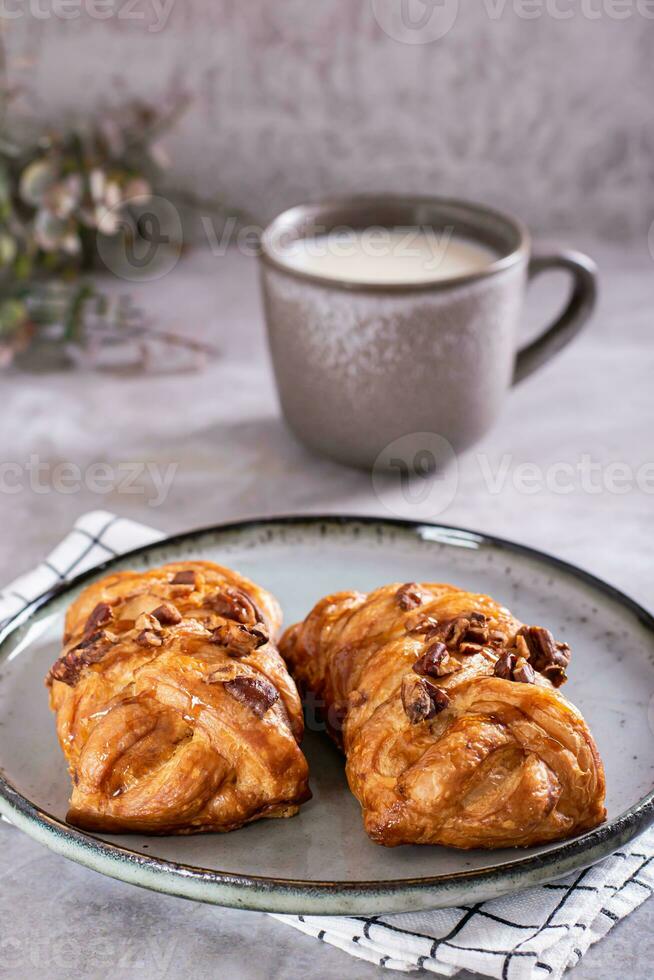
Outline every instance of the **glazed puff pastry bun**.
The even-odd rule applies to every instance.
[[[362,807],[365,830],[373,841],[383,845],[437,844],[463,848],[493,848],[532,845],[565,838],[593,828],[605,819],[605,779],[596,745],[580,712],[560,694],[571,652],[542,627],[523,625],[492,599],[444,584],[391,584],[368,594],[344,592],[323,598],[303,622],[288,629],[279,647],[301,689],[310,690],[325,709],[328,729],[345,753],[349,786]]]
[[[309,796],[307,764],[299,745],[304,730],[299,695],[275,646],[281,623],[280,608],[272,595],[234,572],[206,561],[173,563],[144,573],[117,572],[87,587],[67,610],[63,652],[49,672],[50,704],[55,713],[58,737],[69,766],[73,784],[68,820],[79,827],[102,831],[171,834],[232,830],[258,818],[292,816]]]

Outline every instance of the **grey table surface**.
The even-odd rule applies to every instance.
[[[79,514],[102,507],[171,531],[255,515],[298,512],[349,512],[412,517],[416,511],[399,486],[375,490],[369,476],[311,456],[291,438],[279,416],[266,349],[254,261],[232,251],[221,258],[200,250],[188,256],[162,281],[130,287],[130,293],[164,325],[218,343],[222,354],[197,374],[17,373],[2,378],[2,460],[15,464],[0,488],[0,515],[4,545],[0,558],[0,578],[3,582],[32,567],[65,533]],[[433,518],[515,539],[557,554],[597,573],[651,608],[654,602],[651,566],[654,509],[653,376],[654,262],[645,241],[625,245],[581,241],[601,265],[601,301],[591,326],[572,347],[509,395],[498,425],[478,446],[459,458],[456,494]],[[0,829],[0,974],[24,978],[179,977],[267,977],[303,975],[325,978],[388,976],[388,972],[354,959],[261,914],[206,907],[139,890],[66,862],[5,824]],[[591,951],[574,971],[576,977],[649,976],[654,952],[654,904],[646,903]],[[526,332],[547,318],[561,301],[563,283],[555,276],[534,286],[526,316]],[[108,462],[113,474],[103,489],[87,477],[87,466]],[[131,488],[125,486],[125,465],[137,463],[142,471]],[[168,492],[158,492],[152,474],[169,473]],[[80,486],[75,486],[75,471],[61,471],[67,461],[80,468]]]

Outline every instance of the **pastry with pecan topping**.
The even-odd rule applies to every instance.
[[[411,843],[447,845],[462,848],[527,846],[566,838],[595,827],[605,819],[603,767],[593,738],[580,712],[558,692],[570,659],[570,651],[541,626],[525,626],[488,596],[473,594],[445,584],[408,583],[385,586],[371,593],[344,592],[323,598],[305,620],[286,631],[279,647],[299,685],[311,691],[327,711],[337,706],[341,730],[328,729],[345,753],[348,784],[361,805],[365,830],[375,842],[388,846]]]
[[[57,732],[73,781],[68,820],[79,827],[102,831],[171,834],[232,830],[261,817],[291,817],[309,796],[307,764],[299,745],[304,728],[298,693],[275,646],[282,618],[274,596],[234,572],[210,562],[177,562],[145,572],[116,572],[86,588],[69,608],[66,619],[65,647],[48,674],[51,707],[56,713]]]

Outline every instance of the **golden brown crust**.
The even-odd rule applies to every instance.
[[[67,611],[63,652],[48,674],[51,707],[56,712],[57,732],[73,781],[68,821],[95,830],[170,834],[231,830],[260,817],[291,816],[309,796],[307,763],[298,745],[303,732],[302,710],[296,688],[276,648],[282,616],[274,596],[230,570],[209,562],[179,562],[141,573],[115,572],[85,589]]]
[[[433,843],[462,848],[524,846],[556,840],[590,829],[605,820],[603,767],[591,735],[580,713],[553,686],[564,681],[570,651],[539,627],[526,628],[494,600],[444,584],[395,583],[369,593],[342,592],[322,599],[305,620],[286,631],[279,647],[300,687],[312,691],[327,716],[328,729],[347,755],[346,771],[350,787],[362,806],[365,830],[374,841],[387,846],[409,843]]]

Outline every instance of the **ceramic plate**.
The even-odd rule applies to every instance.
[[[59,592],[37,601],[6,629],[0,648],[0,810],[16,825],[53,850],[98,871],[141,886],[205,902],[269,911],[330,914],[391,912],[475,902],[541,882],[591,864],[632,838],[654,819],[654,701],[654,619],[631,600],[586,573],[535,551],[481,534],[448,527],[386,520],[329,517],[263,520],[193,532],[135,551],[83,576]],[[294,819],[262,821],[232,833],[176,837],[90,835],[65,825],[69,780],[48,707],[43,677],[56,656],[65,609],[81,588],[110,568],[144,569],[167,561],[207,559],[230,565],[272,591],[280,600],[288,624],[304,616],[323,594],[342,589],[368,590],[392,580],[449,581],[470,590],[490,593],[525,621],[545,624],[573,647],[573,658],[566,693],[580,708],[595,734],[606,767],[608,820],[601,828],[568,842],[523,850],[461,852],[436,846],[384,849],[370,842],[363,832],[358,805],[347,789],[341,757],[321,731],[308,731],[304,745],[310,763],[313,798]]]

